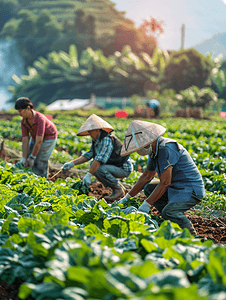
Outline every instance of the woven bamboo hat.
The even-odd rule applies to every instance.
[[[120,155],[123,156],[130,154],[144,147],[158,139],[159,137],[165,133],[166,129],[162,126],[154,123],[143,121],[137,120],[133,120],[130,124],[128,129],[127,132]]]
[[[98,116],[94,114],[92,114],[79,129],[77,133],[78,136],[84,136],[89,135],[88,131],[97,129],[101,129],[107,131],[105,132],[110,132],[114,130],[114,128],[108,123]]]

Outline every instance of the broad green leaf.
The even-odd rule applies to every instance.
[[[18,294],[19,298],[24,299],[26,299],[32,292],[35,287],[35,285],[33,284],[28,284],[22,283],[19,288],[19,292]]]
[[[88,285],[90,280],[91,274],[91,270],[88,269],[84,267],[74,266],[67,270],[67,276],[70,280],[75,281],[81,283],[85,285]]]
[[[58,211],[53,213],[51,217],[50,216],[50,220],[51,224],[59,224],[59,223],[63,225],[67,225],[69,220],[69,214],[65,211],[67,210],[62,209]]]
[[[39,256],[43,257],[47,257],[48,255],[48,250],[39,243],[37,242],[37,238],[33,232],[31,231],[30,231],[27,238],[27,243],[31,248],[32,250],[34,255],[39,257]]]
[[[174,223],[171,223],[170,221],[163,221],[159,229],[153,234],[157,237],[163,237],[167,240],[169,240],[173,238],[179,237],[181,234],[181,230],[178,224]]]
[[[142,239],[140,242],[141,244],[148,253],[155,252],[162,252],[160,248],[159,248],[157,243],[151,242],[145,239]]]
[[[105,219],[103,222],[104,230],[108,233],[118,238],[122,238],[127,236],[129,232],[129,220],[121,217],[111,217],[113,218]]]
[[[165,287],[163,286],[170,287],[168,286],[175,287],[184,287],[188,288],[190,285],[190,283],[187,277],[185,272],[181,270],[167,270],[151,275],[147,280],[153,284],[155,284],[160,287]]]
[[[33,213],[36,214],[47,209],[51,207],[51,204],[47,202],[41,202],[36,205],[34,205]]]
[[[130,268],[130,272],[131,272],[142,278],[147,278],[152,275],[158,272],[160,272],[161,271],[157,268],[156,267],[154,263],[150,261],[146,261],[141,265],[134,265]]]
[[[88,287],[88,291],[89,295],[93,298],[100,299],[104,299],[104,295],[105,296],[109,294],[111,295],[112,294],[118,297],[122,295],[122,293],[120,289],[120,285],[119,287],[114,284],[114,282],[111,282],[110,277],[108,280],[106,279],[107,275],[105,271],[102,269],[96,269],[92,271],[92,275],[90,279],[90,282]]]
[[[20,218],[20,220],[18,222],[18,228],[20,232],[29,233],[29,231],[42,233],[44,229],[45,223],[39,220],[37,220],[30,218]]]
[[[209,256],[209,264],[207,265],[207,269],[210,274],[212,278],[215,283],[222,284],[225,288],[226,286],[226,249],[220,246],[215,249],[212,250]]]
[[[117,289],[121,290],[122,294],[123,295],[128,296],[139,291],[146,289],[147,285],[146,282],[134,274],[122,267],[118,267],[111,269],[107,274],[106,272],[106,277],[109,283],[116,287]]]
[[[87,299],[88,295],[87,291],[81,288],[77,287],[68,287],[64,289],[63,288],[62,294],[61,292],[60,298],[67,300],[82,300]],[[89,299],[91,300],[90,297]]]
[[[3,233],[6,233],[11,235],[15,233],[18,233],[19,229],[18,228],[18,224],[19,218],[18,217],[11,219],[12,218],[5,220],[6,221],[2,224],[2,228],[1,232]]]

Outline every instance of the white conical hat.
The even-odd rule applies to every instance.
[[[165,133],[166,129],[162,126],[157,124],[145,121],[135,120],[130,123],[128,130],[127,131],[127,132],[120,155],[123,156],[130,154],[144,147],[158,139],[161,135]]]
[[[108,123],[98,116],[94,114],[92,114],[79,129],[77,133],[78,136],[82,136],[89,135],[88,131],[96,129],[102,129],[108,132],[110,132],[114,130],[114,128]]]

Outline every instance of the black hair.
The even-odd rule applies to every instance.
[[[27,108],[29,105],[32,110],[33,108],[33,104],[30,100],[29,98],[25,97],[21,97],[17,99],[15,103],[15,108],[16,110],[23,109]]]

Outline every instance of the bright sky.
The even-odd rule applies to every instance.
[[[112,0],[116,5],[117,10],[126,12],[125,16],[135,22],[136,28],[141,24],[143,20],[151,16],[157,19],[158,21],[163,20],[165,23],[163,37],[159,41],[159,46],[164,49],[172,49],[179,50],[181,46],[181,29],[183,22],[185,25],[185,48],[189,48],[194,46],[207,39],[211,38],[216,34],[226,32],[226,0]]]

